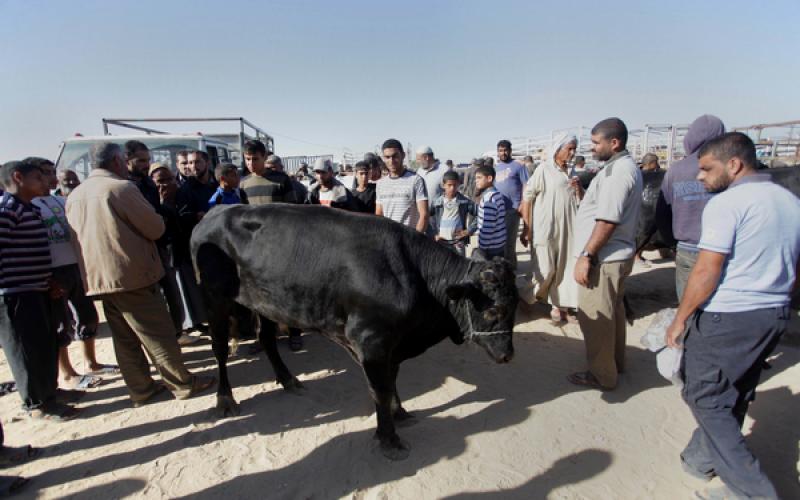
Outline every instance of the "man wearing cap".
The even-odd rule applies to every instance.
[[[314,171],[318,182],[315,185],[308,193],[306,200],[307,204],[321,205],[336,208],[353,211],[357,211],[357,206],[351,192],[338,180],[334,176],[332,161],[328,159],[318,158],[315,162],[314,167]]]
[[[383,216],[424,233],[428,223],[428,198],[424,180],[418,175],[406,169],[404,164],[405,154],[401,143],[395,139],[388,139],[383,143],[382,148],[383,159],[388,168],[389,175],[381,178],[377,183],[376,190],[376,215]]]
[[[370,181],[370,175],[371,167],[368,161],[358,161],[355,166],[356,185],[352,192],[358,206],[359,211],[365,213],[375,214],[376,184]]]
[[[500,140],[497,145],[497,154],[498,160],[495,166],[496,176],[494,183],[496,189],[512,201],[512,208],[507,208],[506,215],[506,240],[505,257],[515,269],[517,264],[516,249],[516,243],[520,219],[519,209],[522,199],[523,190],[528,180],[528,171],[524,166],[512,158],[512,147],[509,140]]]
[[[640,164],[640,168],[642,172],[655,172],[660,170],[660,164],[659,166],[658,156],[652,153],[648,153],[643,156]]]
[[[420,167],[417,171],[417,174],[424,179],[428,196],[429,206],[429,210],[432,205],[433,201],[443,194],[442,182],[442,178],[445,172],[450,168],[441,166],[439,161],[435,157],[431,147],[427,146],[423,146],[416,151],[416,160]]]

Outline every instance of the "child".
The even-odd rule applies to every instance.
[[[431,207],[430,220],[435,240],[446,245],[464,257],[470,234],[476,229],[468,230],[468,216],[477,217],[477,209],[476,204],[458,191],[459,185],[459,175],[453,171],[443,173],[442,185],[444,193],[435,199]]]
[[[496,257],[503,257],[506,241],[506,226],[505,217],[507,204],[504,196],[494,187],[495,169],[487,165],[482,165],[475,170],[475,186],[480,195],[477,230],[479,235],[478,242],[479,248],[485,253],[487,260]]]
[[[208,202],[208,210],[218,205],[248,204],[248,200],[244,190],[239,190],[239,177],[238,170],[235,165],[229,163],[225,163],[217,166],[214,173],[219,183],[219,186]]]
[[[58,347],[55,332],[51,325],[51,299],[64,294],[51,280],[51,258],[47,230],[36,207],[32,203],[33,198],[47,194],[48,187],[40,166],[30,161],[7,162],[0,170],[0,182],[6,191],[0,194],[0,293],[3,299],[0,303],[0,340],[23,402],[23,408],[30,417],[58,421],[69,420],[77,415],[77,410],[56,400],[58,371]]]

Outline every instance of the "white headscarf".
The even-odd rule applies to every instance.
[[[577,145],[577,138],[574,134],[570,134],[563,132],[555,136],[552,143],[550,151],[549,159],[555,167],[556,166],[555,157],[558,151],[564,146],[574,141]]]

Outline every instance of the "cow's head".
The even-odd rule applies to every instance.
[[[518,297],[514,275],[510,263],[498,257],[489,262],[482,258],[482,254],[478,253],[478,258],[472,261],[464,281],[449,286],[445,292],[453,303],[454,315],[460,325],[464,340],[469,340],[484,348],[497,363],[504,363],[510,361],[514,353],[512,334]]]

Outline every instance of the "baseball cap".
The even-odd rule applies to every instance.
[[[319,158],[314,162],[314,166],[313,170],[316,172],[318,171],[321,172],[328,172],[333,171],[332,163],[329,159]]]

